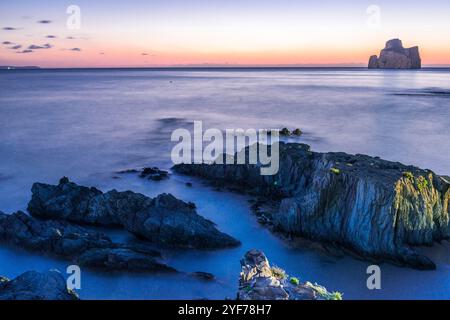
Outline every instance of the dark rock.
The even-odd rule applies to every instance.
[[[369,62],[369,69],[421,69],[421,60],[418,47],[406,48],[403,47],[401,40],[397,39],[392,39],[387,42],[385,47],[380,53],[379,59],[376,55],[370,57]]]
[[[67,289],[66,282],[62,275],[57,271],[52,271],[54,270],[43,273],[32,271],[27,272],[10,281],[5,278],[1,278],[0,283],[0,300],[78,300],[78,296]]]
[[[35,219],[22,212],[19,212],[9,215],[0,212],[0,241],[21,248],[32,251],[42,252],[67,259],[82,266],[95,267],[100,267],[107,270],[149,271],[161,271],[174,272],[175,270],[159,261],[160,253],[150,249],[145,250],[142,245],[121,244],[115,243],[105,235],[59,221],[43,221]]]
[[[58,186],[36,183],[32,186],[32,198],[28,206],[29,212],[36,217],[65,220],[78,223],[83,223],[104,226],[116,225],[121,226],[133,234],[162,246],[171,247],[206,248],[222,248],[236,246],[241,243],[235,239],[217,230],[214,223],[197,214],[195,204],[182,201],[169,194],[162,194],[153,199],[130,191],[120,192],[114,190],[104,193],[96,189],[79,186],[67,180],[62,180]]]
[[[280,136],[290,136],[294,135],[295,136],[299,136],[303,134],[303,132],[298,128],[294,129],[292,132],[288,129],[286,128],[284,128],[280,130],[279,133]]]
[[[141,173],[140,176],[140,177],[155,181],[160,181],[169,178],[169,174],[168,171],[162,170],[156,167],[151,167],[147,168],[144,168]]]
[[[154,256],[126,248],[108,248],[106,249],[93,249],[87,250],[80,255],[77,260],[78,263],[85,266],[110,270],[128,270],[148,272],[150,271],[155,272],[176,272],[176,270],[157,261]]]
[[[343,298],[340,293],[330,293],[323,287],[316,284],[314,285],[308,282],[302,283],[296,278],[289,278],[282,269],[271,267],[264,253],[258,250],[250,250],[245,255],[241,261],[241,270],[239,282],[239,290],[237,296],[237,300],[334,300],[339,300]]]
[[[279,131],[280,136],[290,136],[291,134],[292,133],[288,130],[290,129],[284,128]]]
[[[139,173],[139,170],[135,169],[128,169],[119,171],[115,172],[118,174],[134,174]]]
[[[215,280],[215,276],[213,274],[205,272],[198,271],[196,272],[191,273],[191,275],[202,280],[210,281]]]
[[[420,269],[434,269],[435,265],[431,260],[416,253],[411,247],[417,245],[431,245],[435,241],[450,238],[449,215],[450,185],[445,179],[429,171],[364,155],[351,155],[343,153],[319,153],[310,151],[310,147],[303,144],[290,144],[280,143],[280,170],[275,176],[261,176],[259,165],[181,164],[174,167],[175,171],[233,185],[240,188],[242,192],[248,192],[273,201],[279,207],[271,215],[275,227],[283,234],[297,236],[323,243],[332,243],[369,260],[387,261]],[[332,168],[338,170],[339,174],[332,172]]]

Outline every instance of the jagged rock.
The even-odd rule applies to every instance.
[[[66,178],[62,178],[58,186],[36,183],[32,186],[32,198],[28,206],[29,212],[36,217],[65,220],[77,223],[84,223],[103,226],[114,225],[122,226],[131,233],[162,246],[171,247],[206,248],[220,248],[236,246],[241,243],[230,236],[219,231],[212,222],[197,214],[194,204],[184,202],[169,194],[162,194],[153,199],[130,191],[120,192],[114,190],[104,193],[94,188],[83,187],[71,182]]]
[[[78,300],[78,296],[67,289],[66,282],[62,275],[57,271],[53,270],[43,273],[32,271],[27,272],[10,281],[8,279],[0,277],[0,300]]]
[[[9,215],[0,212],[0,241],[28,250],[42,252],[67,259],[82,266],[102,268],[106,270],[120,270],[157,272],[162,271],[175,273],[174,269],[160,262],[160,253],[150,249],[146,250],[142,246],[136,245],[114,243],[105,235],[63,222],[57,221],[43,221],[35,219],[22,212],[19,212]]]
[[[430,259],[415,252],[411,247],[415,245],[430,245],[435,241],[450,238],[449,214],[450,184],[443,178],[430,171],[417,168],[364,155],[351,155],[344,153],[313,153],[308,145],[292,143],[288,144],[280,143],[280,170],[275,176],[260,176],[260,165],[178,164],[173,169],[180,173],[194,175],[227,185],[231,184],[243,192],[255,194],[260,198],[272,199],[279,208],[272,213],[273,225],[284,234],[303,237],[314,241],[336,245],[369,260],[388,261],[420,269],[434,269],[435,265]]]
[[[239,282],[239,290],[237,296],[237,300],[320,300],[341,299],[341,294],[337,293],[330,293],[323,287],[316,285],[312,285],[310,282],[302,283],[296,278],[289,278],[282,269],[271,267],[264,253],[258,250],[250,250],[245,255],[241,261],[241,270]]]
[[[392,39],[387,42],[385,48],[380,52],[380,56],[378,57],[375,55],[371,56],[369,60],[369,69],[421,69],[421,60],[419,52],[419,48],[417,46],[410,48],[404,48],[400,39]]]

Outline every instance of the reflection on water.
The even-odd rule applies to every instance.
[[[315,151],[342,151],[368,154],[432,169],[441,174],[450,174],[450,140],[448,136],[448,125],[450,118],[449,71],[375,71],[343,69],[316,69],[276,70],[187,70],[165,71],[114,70],[28,71],[0,72],[0,211],[9,212],[26,209],[32,183],[36,181],[56,183],[63,174],[81,184],[96,186],[102,189],[132,190],[152,196],[162,192],[170,192],[182,199],[196,202],[201,214],[216,222],[219,228],[242,241],[242,247],[211,252],[187,251],[170,251],[163,253],[170,264],[182,271],[207,271],[217,275],[217,282],[205,282],[182,275],[172,276],[104,274],[83,270],[81,297],[86,298],[234,298],[236,293],[240,258],[247,249],[256,248],[264,250],[271,261],[304,280],[318,281],[331,289],[344,292],[346,298],[450,298],[450,263],[449,244],[445,243],[426,250],[439,266],[437,271],[423,272],[382,265],[382,291],[373,292],[366,289],[366,263],[349,258],[334,258],[308,250],[292,249],[257,223],[249,210],[246,197],[213,190],[194,180],[194,188],[185,187],[186,177],[174,176],[169,180],[158,183],[142,180],[132,175],[114,179],[116,170],[153,165],[170,168],[170,134],[174,128],[184,127],[192,130],[192,120],[202,120],[205,128],[301,128],[306,133],[299,141],[311,144]],[[13,277],[27,270],[65,269],[67,262],[0,246],[0,274]],[[127,237],[122,232],[114,232],[113,237]]]

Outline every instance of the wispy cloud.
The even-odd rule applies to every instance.
[[[68,50],[73,51],[74,51],[78,52],[83,51],[79,48],[72,48]]]
[[[77,39],[76,38],[72,36],[69,36],[65,39],[73,40]]]
[[[37,23],[44,24],[49,24],[53,22],[50,20],[40,20],[38,21],[37,22]]]
[[[16,45],[12,47],[9,49],[17,50],[23,47],[21,46],[23,45]]]
[[[32,44],[27,48],[30,50],[47,49],[49,49],[53,47],[51,44],[48,43],[41,46]]]
[[[50,39],[54,39],[58,37],[54,35],[47,35],[46,38]]]
[[[16,52],[21,54],[24,53],[32,53],[33,51],[34,50],[27,49],[25,50]]]
[[[142,53],[141,55],[144,56],[148,56],[150,54],[146,53]]]
[[[11,27],[3,27],[2,29],[6,31],[10,31],[19,30],[17,28]]]
[[[1,43],[4,45],[10,45],[15,44],[9,41],[5,41]]]

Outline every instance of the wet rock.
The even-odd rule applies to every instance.
[[[385,48],[380,52],[380,56],[378,57],[375,55],[371,56],[369,60],[369,69],[421,69],[421,60],[418,47],[406,48],[403,47],[401,40],[397,39],[392,39],[387,42]]]
[[[342,295],[338,293],[330,293],[323,287],[316,285],[312,285],[310,282],[302,283],[296,278],[289,278],[282,269],[271,267],[264,253],[258,250],[250,250],[245,255],[241,261],[241,270],[239,282],[239,290],[237,296],[237,300],[330,300],[334,299],[338,300],[342,299]]]
[[[151,271],[154,272],[176,272],[176,270],[161,263],[152,255],[127,248],[109,248],[105,249],[91,249],[84,252],[77,258],[77,262],[81,265],[89,267],[120,271],[123,270],[129,270],[147,272]]]
[[[66,178],[62,178],[58,186],[36,183],[32,186],[32,198],[27,208],[31,214],[39,218],[66,220],[71,222],[107,226],[114,225],[121,226],[138,237],[145,239],[164,247],[201,248],[208,249],[238,246],[240,242],[230,236],[219,231],[214,223],[197,214],[195,204],[182,201],[169,194],[162,194],[153,199],[130,191],[120,192],[114,190],[104,193],[94,188],[83,187],[71,182]]]
[[[8,279],[0,277],[0,300],[78,300],[78,296],[67,289],[66,282],[62,275],[57,271],[53,270],[43,273],[32,271],[27,272],[10,281]]]
[[[421,245],[432,245],[434,241],[450,238],[449,216],[450,186],[447,180],[431,171],[384,160],[364,155],[352,155],[344,153],[313,153],[308,145],[292,143],[280,143],[280,170],[275,176],[261,176],[259,165],[181,164],[172,169],[178,172],[216,181],[239,188],[241,192],[250,193],[262,198],[271,199],[278,207],[271,215],[274,227],[285,235],[292,235],[323,243],[330,243],[371,261],[387,261],[420,269],[434,269],[435,265],[430,259],[415,252],[412,246]]]
[[[60,221],[43,221],[33,218],[22,212],[19,212],[9,215],[0,212],[0,241],[18,247],[28,250],[45,253],[66,259],[82,266],[102,268],[106,270],[149,271],[147,272],[160,271],[174,272],[175,270],[160,261],[160,253],[150,249],[144,250],[143,246],[135,246],[131,244],[122,244],[114,243],[105,235]]]
[[[148,168],[144,168],[141,173],[140,176],[142,178],[146,178],[150,180],[157,181],[159,181],[170,178],[169,177],[169,172],[164,170],[162,170],[156,167],[150,167]]]

